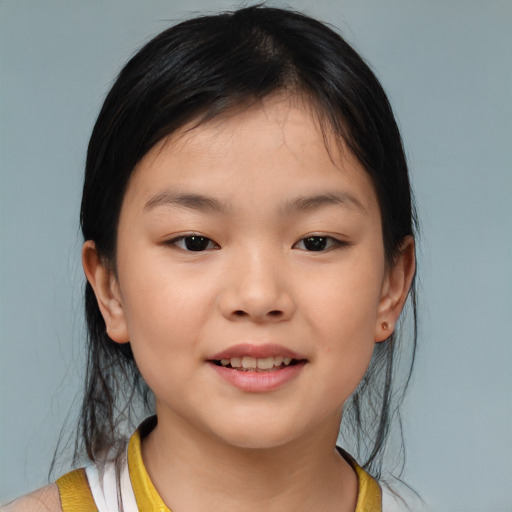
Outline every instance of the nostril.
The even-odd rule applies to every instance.
[[[266,315],[267,317],[271,317],[273,318],[281,316],[284,313],[280,310],[270,310]],[[242,310],[235,310],[234,312],[233,310],[233,315],[237,317],[244,317],[249,315],[246,311]]]

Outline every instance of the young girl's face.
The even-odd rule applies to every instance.
[[[109,334],[116,342],[130,341],[138,367],[156,396],[159,420],[191,434],[200,431],[235,446],[262,448],[277,446],[310,435],[336,435],[343,404],[361,380],[370,361],[375,342],[387,337],[380,324],[389,320],[390,281],[383,248],[380,210],[371,180],[349,150],[329,156],[322,134],[306,109],[276,97],[255,108],[178,133],[155,146],[136,167],[124,197],[118,229],[116,276],[110,274],[111,297],[104,300],[103,308]]]

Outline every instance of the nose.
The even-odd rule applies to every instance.
[[[289,279],[283,265],[279,264],[276,258],[258,252],[238,258],[236,262],[232,262],[227,271],[226,285],[219,298],[219,306],[223,315],[230,320],[246,320],[258,323],[278,322],[290,319],[293,315],[295,310],[295,304]]]

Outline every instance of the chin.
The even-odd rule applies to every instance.
[[[277,448],[293,441],[294,437],[286,436],[266,435],[261,432],[257,435],[252,436],[242,435],[234,437],[225,438],[224,441],[232,447],[244,450],[254,450],[263,451]]]
[[[304,434],[298,425],[285,422],[278,424],[274,422],[265,421],[247,422],[233,422],[228,430],[217,431],[215,434],[227,444],[235,448],[250,450],[265,450],[272,449],[292,443],[302,437]]]

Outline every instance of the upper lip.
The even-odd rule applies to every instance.
[[[237,344],[215,354],[208,358],[210,360],[216,360],[227,359],[246,356],[260,359],[277,356],[289,357],[296,360],[306,359],[299,354],[283,346],[276,344],[254,344],[246,343],[244,344]]]

